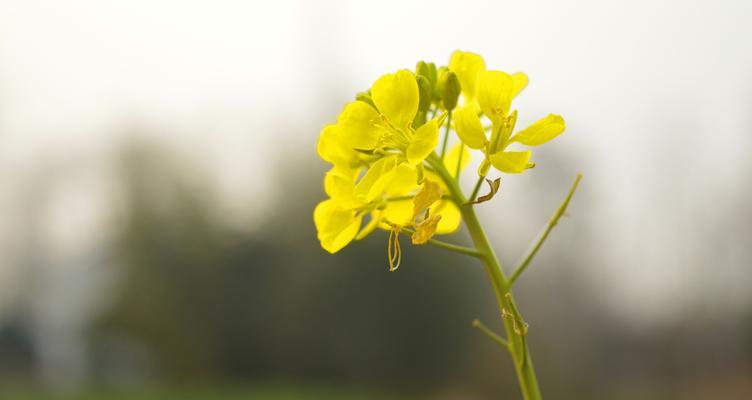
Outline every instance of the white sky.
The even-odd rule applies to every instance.
[[[264,208],[257,189],[272,161],[281,155],[312,159],[319,126],[334,118],[341,104],[382,74],[426,58],[442,64],[456,47],[480,52],[491,68],[526,71],[532,82],[518,102],[522,125],[550,112],[562,113],[568,121],[568,133],[541,153],[540,168],[544,168],[546,151],[568,159],[575,170],[587,173],[582,191],[592,197],[589,210],[574,209],[604,241],[590,255],[613,267],[594,272],[593,279],[619,300],[628,315],[643,315],[646,304],[670,301],[677,305],[656,310],[667,314],[691,303],[693,284],[684,268],[698,256],[690,247],[702,244],[706,233],[697,229],[724,223],[722,212],[750,193],[744,186],[752,175],[748,157],[752,99],[752,1],[536,1],[448,2],[164,1],[91,1],[0,1],[0,178],[10,190],[0,197],[0,250],[13,250],[14,190],[34,178],[35,166],[76,160],[73,175],[43,223],[63,252],[83,246],[95,237],[104,215],[101,178],[94,170],[124,135],[123,125],[134,123],[151,128],[151,137],[169,144],[210,170],[226,196],[229,209],[241,212],[253,205]],[[733,268],[744,255],[726,260],[727,271],[712,271],[723,280],[719,286],[731,299],[748,299],[744,282]],[[536,179],[528,176],[506,180],[511,205],[521,204]],[[521,247],[539,227],[519,225]],[[0,257],[0,283],[13,267]],[[630,268],[633,286],[625,287],[621,268]],[[634,287],[641,287],[640,301],[632,301]]]

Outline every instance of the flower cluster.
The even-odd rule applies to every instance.
[[[390,230],[389,257],[391,270],[399,266],[400,250],[398,236],[401,231],[411,232],[413,245],[429,242],[433,235],[455,232],[461,223],[460,202],[447,194],[447,181],[437,174],[436,168],[444,168],[454,179],[470,161],[470,149],[482,150],[483,158],[478,173],[485,178],[491,166],[504,173],[519,173],[532,166],[530,151],[508,151],[507,147],[514,142],[531,146],[540,145],[564,131],[564,121],[560,116],[550,115],[513,135],[517,112],[511,110],[511,101],[527,84],[528,78],[522,73],[508,74],[500,71],[486,70],[484,60],[477,54],[457,51],[452,54],[448,67],[437,68],[433,63],[419,62],[415,71],[402,70],[380,77],[367,92],[359,93],[354,101],[345,105],[335,124],[325,126],[320,135],[317,149],[320,158],[333,165],[324,178],[324,189],[329,198],[318,204],[314,211],[314,220],[322,248],[333,254],[355,239],[362,239],[378,228]],[[446,155],[442,149],[439,166],[428,161],[432,157],[436,158],[441,126],[447,127],[442,148],[446,148],[447,136],[452,128],[460,139]]]

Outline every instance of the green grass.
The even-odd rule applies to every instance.
[[[223,400],[258,399],[281,400],[380,400],[408,398],[385,393],[374,393],[367,390],[337,388],[333,387],[290,385],[256,385],[245,387],[232,386],[224,387],[169,387],[134,389],[113,389],[107,388],[87,389],[80,391],[55,391],[32,388],[16,388],[8,390],[0,388],[0,398],[18,400],[159,400],[198,400],[219,399]]]

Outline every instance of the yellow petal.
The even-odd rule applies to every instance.
[[[341,144],[336,125],[327,125],[321,131],[317,145],[317,152],[322,159],[330,163],[334,164],[339,155],[339,149]]]
[[[451,56],[448,68],[456,74],[460,81],[462,91],[467,101],[476,96],[477,78],[479,72],[485,70],[485,63],[483,59],[480,55],[474,53],[457,50]]]
[[[460,211],[455,204],[448,200],[444,200],[437,203],[431,208],[430,214],[435,215],[441,215],[442,217],[437,226],[436,230],[436,234],[447,234],[455,232],[459,227],[462,219]]]
[[[511,104],[513,84],[512,78],[506,73],[499,71],[481,71],[478,75],[478,87],[476,95],[481,108],[484,114],[494,122],[498,122],[509,112]]]
[[[418,172],[416,167],[410,164],[404,162],[397,165],[394,169],[393,177],[391,181],[385,189],[385,191],[388,195],[393,196],[405,195],[415,190],[418,186]]]
[[[415,227],[415,231],[412,236],[412,243],[416,245],[424,244],[429,241],[437,230],[437,226],[442,218],[442,215],[432,215],[425,220],[421,222]]]
[[[431,206],[435,202],[441,199],[442,194],[442,190],[438,183],[430,180],[425,180],[420,190],[413,199],[413,214],[412,219],[414,219],[425,209]]]
[[[388,202],[386,207],[382,210],[381,217],[381,221],[388,221],[391,223],[401,226],[412,225],[413,202],[408,199],[406,200],[392,201]],[[384,229],[391,229],[388,225],[384,224],[379,225]]]
[[[379,139],[383,133],[383,129],[380,124],[381,120],[379,114],[373,107],[366,103],[361,101],[356,101],[347,104],[338,118],[338,124],[340,138],[345,146],[357,149],[370,150],[377,147]]]
[[[416,130],[407,149],[406,154],[409,163],[415,165],[419,164],[437,147],[439,136],[437,120],[435,119],[426,123]]]
[[[349,170],[345,170],[335,167],[326,173],[324,181],[324,188],[327,195],[340,206],[345,207],[353,208],[358,206],[360,202],[358,202],[354,194],[355,186],[355,173],[351,173]]]
[[[335,253],[351,242],[358,232],[362,219],[362,215],[358,215],[353,211],[340,208],[333,200],[325,200],[317,205],[314,211],[314,220],[317,230],[317,236],[322,247],[327,251],[331,253]]]
[[[527,85],[529,81],[527,75],[521,72],[518,72],[511,75],[513,85],[512,92],[512,98],[516,97]]]
[[[444,159],[444,164],[449,173],[454,177],[456,176],[458,169],[458,162],[460,165],[459,172],[465,169],[471,160],[471,153],[468,149],[464,144],[460,142],[453,146]]]
[[[401,70],[393,74],[387,74],[378,79],[373,85],[371,91],[373,100],[380,113],[384,115],[389,121],[394,126],[401,129],[407,129],[411,124],[417,112],[419,103],[419,90],[415,76],[408,70]]]
[[[482,149],[487,142],[485,131],[479,118],[472,105],[468,105],[458,109],[453,113],[453,117],[456,131],[461,140],[469,147],[475,149]]]
[[[375,210],[370,213],[370,219],[366,226],[361,229],[356,236],[354,240],[361,240],[366,237],[371,233],[378,227],[382,217],[382,210]]]
[[[551,140],[560,134],[565,130],[565,123],[562,117],[554,114],[551,114],[537,121],[525,129],[516,133],[512,138],[512,140],[530,146],[536,146],[542,144]]]
[[[341,129],[336,125],[327,125],[322,129],[317,146],[317,152],[322,159],[340,168],[356,168],[360,158],[358,152],[345,145],[341,137]]]
[[[394,177],[394,170],[397,165],[396,157],[385,157],[375,162],[368,170],[361,180],[356,184],[355,195],[362,201],[366,203],[370,203],[379,196],[382,195]]]
[[[520,173],[531,166],[529,161],[531,156],[531,151],[510,151],[508,152],[501,152],[490,155],[490,161],[495,168],[506,173]]]

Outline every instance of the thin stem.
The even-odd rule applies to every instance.
[[[510,287],[492,247],[476,215],[472,204],[468,204],[459,186],[443,165],[438,155],[434,153],[427,158],[427,162],[431,165],[444,182],[457,205],[460,209],[465,224],[477,249],[482,255],[481,260],[492,284],[500,310],[504,314],[517,309],[512,296],[507,296],[510,292]],[[515,333],[515,320],[508,318],[503,318],[506,335],[519,384],[524,400],[540,400],[541,396],[536,376],[524,334]]]
[[[506,350],[510,350],[510,346],[508,342],[497,334],[491,330],[486,326],[479,320],[475,319],[472,323],[473,327],[478,329],[487,336],[493,341],[498,344],[505,348]]]
[[[444,135],[440,158],[443,160],[444,158],[446,153],[446,149],[451,126],[452,111],[450,110],[448,113],[447,122]]]
[[[476,249],[453,244],[434,239],[429,239],[428,243],[441,248],[462,254],[478,258],[482,257],[482,254]],[[416,232],[412,229],[403,227],[400,231],[411,235]]]
[[[476,200],[479,190],[485,178],[485,176],[479,176],[477,181],[475,185],[469,200],[469,202],[472,202]]]
[[[562,215],[564,214],[573,195],[583,175],[578,173],[567,195],[550,219],[547,225],[523,260],[515,270],[509,280],[510,286],[514,284],[519,277],[525,270],[536,255],[552,230],[557,224]]]
[[[458,184],[459,184],[460,180],[460,175],[463,156],[463,155],[465,148],[464,144],[460,143],[460,148],[457,165],[456,164],[455,179]]]

